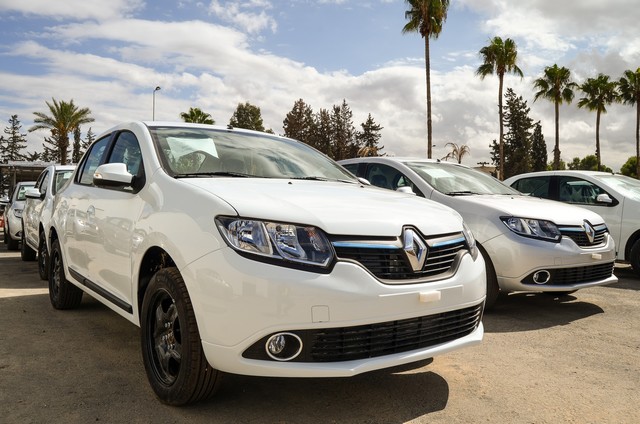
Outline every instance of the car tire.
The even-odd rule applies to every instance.
[[[483,257],[485,262],[486,276],[486,289],[485,310],[489,310],[493,308],[497,301],[500,291],[499,285],[497,279],[496,273],[493,265],[489,256],[484,249],[480,248],[480,251]]]
[[[46,242],[45,235],[42,231],[39,236],[39,246],[37,255],[39,276],[43,280],[48,280],[49,272],[48,265],[49,258]]]
[[[7,249],[13,251],[17,251],[19,248],[19,242],[18,240],[14,240],[11,234],[10,227],[9,229],[5,234],[5,239],[7,243]]]
[[[640,239],[635,241],[630,251],[630,256],[629,261],[635,274],[640,278]]]
[[[52,249],[50,257],[49,282],[49,293],[52,306],[56,309],[72,309],[77,307],[81,303],[83,291],[68,281],[65,276],[63,259],[60,245],[58,239],[52,241]]]
[[[142,304],[141,325],[141,340],[144,366],[151,386],[158,397],[163,403],[176,406],[184,405],[206,399],[212,396],[220,385],[222,373],[210,366],[204,354],[192,304],[183,279],[176,268],[165,268],[158,271],[152,278],[146,290]]]
[[[34,261],[36,258],[36,251],[35,251],[30,247],[28,245],[25,241],[25,234],[24,229],[22,233],[21,246],[21,257],[22,261]]]

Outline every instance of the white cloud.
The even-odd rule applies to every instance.
[[[277,24],[274,18],[265,12],[272,7],[270,1],[260,0],[228,0],[226,1],[212,0],[209,6],[209,11],[221,19],[232,24],[250,34],[256,34],[267,28],[274,32],[277,30]]]
[[[8,0],[0,0],[0,12],[15,12],[30,15],[60,19],[64,18],[79,19],[107,20],[120,17],[129,16],[134,12],[140,10],[144,5],[144,0],[68,0],[62,1],[40,0],[26,0],[22,1]]]

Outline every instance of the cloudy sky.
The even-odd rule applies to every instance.
[[[399,156],[426,156],[424,45],[418,34],[402,34],[407,6],[403,0],[69,0],[0,0],[0,116],[5,128],[11,115],[17,114],[25,132],[33,123],[33,111],[48,112],[45,101],[73,99],[77,106],[90,108],[94,116],[93,133],[99,133],[121,121],[152,119],[153,90],[157,85],[155,119],[177,121],[180,113],[196,106],[211,114],[218,124],[227,124],[238,103],[249,102],[261,108],[265,126],[282,134],[282,120],[300,97],[316,111],[347,101],[353,112],[357,128],[369,114],[383,127],[381,144],[387,154]],[[617,80],[625,70],[640,68],[640,10],[636,0],[564,0],[451,0],[448,18],[440,38],[432,42],[432,84],[435,158],[447,154],[446,143],[468,144],[472,152],[463,162],[470,165],[489,160],[489,143],[498,136],[497,102],[498,80],[493,75],[481,81],[474,73],[481,62],[478,52],[494,35],[514,39],[518,47],[518,62],[526,77],[507,76],[504,83],[529,102],[531,118],[541,121],[551,160],[554,141],[553,105],[543,99],[534,103],[532,83],[548,65],[567,66],[578,83],[601,72]],[[627,105],[611,105],[601,121],[602,162],[617,171],[629,156],[635,155],[635,110]],[[564,161],[595,152],[595,113],[577,108],[578,92],[573,104],[561,106],[561,150]],[[28,134],[29,151],[40,150],[45,131]]]

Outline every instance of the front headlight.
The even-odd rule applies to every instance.
[[[557,226],[551,221],[527,218],[513,217],[501,217],[502,222],[512,231],[519,235],[553,242],[559,242],[562,236]]]
[[[23,213],[23,209],[14,209],[13,212],[15,217],[20,219],[21,218],[22,218]]]
[[[325,268],[329,266],[334,256],[333,248],[324,233],[316,227],[251,219],[224,217],[217,217],[216,222],[219,230],[229,245],[236,250],[242,252],[269,258]]]
[[[478,250],[475,238],[472,232],[466,224],[467,223],[463,223],[463,233],[470,252],[474,260],[477,256]]]

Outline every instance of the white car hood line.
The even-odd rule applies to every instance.
[[[426,234],[443,234],[461,231],[459,214],[444,206],[412,195],[396,193],[381,189],[355,184],[325,181],[312,181],[285,179],[241,178],[182,178],[182,182],[201,188],[226,201],[243,217],[311,225],[316,226],[331,234],[342,235],[356,235],[399,236],[404,226],[414,226]]]
[[[586,220],[593,225],[601,224],[605,221],[596,213],[583,208],[554,201],[521,195],[470,195],[468,196],[457,196],[457,199],[462,202],[468,202],[479,208],[490,208],[501,213],[503,216],[513,216],[526,218],[541,219],[552,221],[558,225],[582,225],[583,221]]]

